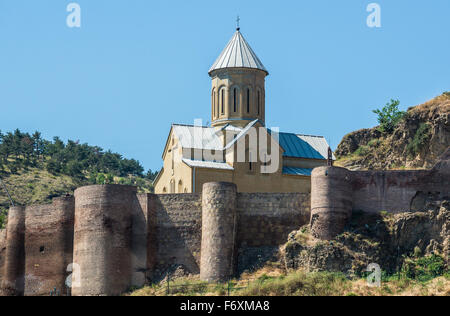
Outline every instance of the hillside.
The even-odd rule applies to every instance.
[[[106,151],[99,147],[71,141],[65,143],[56,137],[51,141],[43,139],[38,131],[32,135],[17,130],[4,134],[0,132],[0,180],[4,183],[0,187],[0,229],[4,226],[8,209],[10,205],[10,200],[4,188],[6,186],[15,204],[24,205],[50,203],[52,198],[66,194],[72,194],[77,187],[92,184],[103,184],[110,183],[134,185],[142,192],[153,192],[152,181],[156,174],[149,170],[146,174],[139,162],[133,159],[125,159],[119,154]]]
[[[447,92],[423,104],[408,109],[396,126],[389,132],[382,131],[377,127],[356,131],[344,136],[336,151],[338,159],[336,165],[345,167],[352,170],[393,169],[410,169],[431,168],[439,157],[450,145],[450,92]]]

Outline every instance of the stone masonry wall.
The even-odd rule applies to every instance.
[[[237,210],[238,215],[237,244],[238,259],[237,262],[237,272],[239,273],[248,269],[254,269],[271,259],[278,252],[278,247],[286,242],[290,233],[295,230],[308,223],[310,219],[310,194],[302,193],[238,193]]]
[[[363,210],[367,212],[375,212],[386,211],[394,213],[404,212],[410,210],[414,199],[419,193],[442,196],[449,193],[449,180],[444,178],[441,172],[436,169],[432,171],[427,170],[407,171],[357,171],[351,173],[353,192],[353,210]]]
[[[197,274],[199,273],[201,242],[201,228],[202,212],[201,205],[202,203],[200,194],[171,194],[167,195],[158,195],[154,196],[153,205],[155,209],[156,223],[155,230],[154,243],[156,247],[155,260],[155,277],[162,273],[170,267],[175,264],[183,265],[190,273]]]
[[[68,275],[67,268],[70,263],[72,263],[73,247],[74,198],[72,196],[53,199],[53,204],[27,207],[25,211],[25,288],[24,295],[29,296],[49,295],[49,293],[55,289],[62,295],[67,295],[67,288],[65,285],[65,280]]]

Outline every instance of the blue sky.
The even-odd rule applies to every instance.
[[[51,0],[0,0],[0,130],[9,131],[19,128],[24,131],[40,130],[46,138],[58,136],[100,146],[139,160],[145,167],[155,170],[161,167],[161,154],[172,122],[192,124],[195,117],[210,120],[210,78],[206,72],[234,33],[236,16],[240,14],[242,33],[270,72],[266,82],[267,106],[266,120],[269,127],[279,127],[283,131],[326,136],[334,149],[345,134],[351,131],[376,125],[376,117],[370,110],[383,106],[391,97],[400,99],[403,109],[421,103],[450,89],[450,18],[450,0],[421,1],[401,0],[366,1],[362,0],[258,1],[217,1],[81,0],[77,1]],[[71,1],[81,5],[81,28],[68,28],[66,24],[66,7]],[[368,28],[366,6],[374,1],[381,6],[381,28]]]

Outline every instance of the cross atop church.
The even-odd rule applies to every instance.
[[[237,18],[236,23],[237,21],[237,31],[241,30],[240,29],[240,18],[238,14]]]

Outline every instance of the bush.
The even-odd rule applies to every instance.
[[[7,213],[6,210],[0,209],[0,229],[1,229],[5,228],[6,224],[7,217]]]
[[[419,127],[415,134],[414,138],[412,140],[407,146],[407,151],[410,156],[416,156],[427,144],[431,136],[430,127],[430,125],[426,123],[422,123]]]
[[[378,122],[380,125],[379,130],[384,133],[392,133],[395,128],[405,115],[405,112],[399,110],[400,101],[391,99],[390,103],[387,103],[385,107],[384,106],[381,110],[377,109],[372,112],[378,115]]]
[[[417,258],[406,258],[402,267],[402,274],[408,278],[415,279],[419,281],[425,282],[437,277],[444,275],[445,269],[445,261],[440,255],[433,254],[433,255]]]
[[[363,146],[365,145],[361,146],[353,153],[358,156],[363,156],[367,155],[370,151],[368,146]]]

